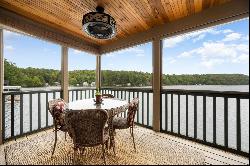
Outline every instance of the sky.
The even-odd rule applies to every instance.
[[[249,75],[249,19],[242,20],[210,28],[197,31],[183,35],[166,39],[163,42],[164,47],[163,54],[163,74],[239,74],[244,74]],[[4,58],[12,62],[16,63],[17,66],[26,68],[29,67],[55,69],[60,69],[61,62],[60,45],[45,41],[32,37],[8,31],[4,31]],[[102,56],[102,69],[107,70],[120,70],[135,71],[152,72],[152,44],[150,43],[145,44],[108,54]],[[96,57],[92,55],[73,49],[69,49],[69,70],[95,70],[96,64]]]

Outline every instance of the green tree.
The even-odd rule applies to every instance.
[[[29,68],[21,68],[17,67],[15,63],[10,62],[5,59],[4,62],[4,79],[9,81],[9,85],[16,85],[24,87],[39,87],[44,86],[46,82],[51,86],[55,85],[55,82],[61,82],[61,72],[57,70],[47,69],[40,69],[28,67]],[[163,75],[163,85],[194,85],[198,84],[205,85],[249,85],[249,76],[240,74],[205,74],[199,75]],[[133,86],[147,86],[152,85],[152,73],[148,73],[132,71],[120,71],[102,70],[102,86],[127,86],[129,82]],[[88,82],[88,84],[95,82],[95,71],[91,70],[77,70],[69,72],[69,82],[71,86],[81,85],[85,82]]]

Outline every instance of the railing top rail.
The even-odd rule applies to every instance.
[[[110,90],[119,91],[123,91],[138,92],[145,92],[152,93],[153,92],[152,88],[145,87],[143,88],[133,87],[135,88],[131,87],[127,88],[128,87],[107,87],[103,88],[100,89],[104,90]]]
[[[24,89],[25,90],[15,91],[4,91],[3,94],[6,95],[15,95],[24,94],[28,94],[32,93],[32,94],[36,93],[40,93],[55,92],[60,92],[63,90],[59,89],[45,89],[35,90],[37,89],[31,90],[33,89],[28,90]],[[82,90],[93,90],[97,88],[91,87],[86,87],[78,88],[80,87],[75,88],[73,87],[69,87],[69,91]]]
[[[162,93],[166,93],[187,94],[205,95],[237,95],[242,96],[249,97],[249,92],[230,91],[222,91],[204,90],[195,90],[177,89],[162,89],[161,91]],[[123,91],[121,90],[130,91],[137,91],[141,92],[145,91],[149,92],[153,92],[153,89],[151,88],[145,87],[147,88],[127,88],[121,87],[123,88],[116,87],[114,88],[110,87],[112,88],[106,87],[108,88],[101,88],[104,90],[110,90]]]
[[[220,91],[204,90],[192,90],[176,89],[165,89],[161,91],[164,95],[164,93],[175,94],[186,94],[202,96],[214,96],[231,97],[236,97],[245,98],[249,98],[249,92],[230,91]]]
[[[69,91],[73,91],[82,90],[94,90],[97,88],[95,87],[69,87]]]
[[[3,95],[16,95],[25,94],[29,94],[44,93],[59,92],[63,91],[59,89],[55,90],[32,90],[18,91],[9,91],[3,92]]]
[[[243,98],[249,98],[249,92],[229,91],[222,91],[202,90],[196,90],[176,89],[162,89],[161,92],[163,94],[167,93],[170,94],[190,95],[205,96],[210,96],[227,97],[231,97],[238,98],[236,97]],[[28,94],[45,93],[56,92],[60,92],[63,90],[59,89],[50,89],[48,90],[34,90],[14,91],[7,91],[3,92],[3,95],[13,95]],[[140,88],[136,87],[134,88],[128,87],[130,88],[122,87],[106,87],[101,89],[102,90],[124,91],[135,92],[139,92],[152,93],[153,91],[153,89],[148,87]],[[81,88],[70,88],[69,91],[73,91],[90,90],[95,90],[95,88],[88,87],[85,87]]]

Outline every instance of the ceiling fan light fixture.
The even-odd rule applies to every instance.
[[[97,6],[96,8],[96,12],[91,12],[84,15],[82,20],[83,30],[89,35],[95,38],[100,39],[109,39],[113,38],[116,34],[116,22],[114,18],[108,14],[104,13],[104,8],[100,6]]]

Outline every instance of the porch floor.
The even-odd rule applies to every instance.
[[[123,160],[121,163],[130,164],[174,164],[180,162],[176,164],[191,164],[224,165],[249,165],[249,158],[247,158],[230,153],[197,143],[176,137],[162,133],[158,133],[148,129],[136,126],[135,131],[135,139],[138,151],[133,153],[131,146],[132,147],[129,131],[122,130],[118,130],[116,134],[116,142],[118,142],[117,152],[116,156],[113,155],[111,149],[107,154],[107,164],[113,164],[118,161],[110,161],[115,157]],[[36,155],[40,156],[44,154],[37,155],[32,152],[28,154],[22,154],[22,153],[35,150],[38,149],[39,153],[43,150],[47,155],[51,154],[52,147],[54,139],[54,132],[50,129],[12,141],[6,143],[0,147],[0,165],[11,164],[24,164],[22,163],[31,164],[40,163],[41,159],[36,159]],[[61,160],[62,151],[71,151],[63,149],[65,145],[59,145],[56,147],[55,158],[57,157]],[[62,132],[59,135],[59,141],[65,142]],[[129,159],[127,160],[121,159],[124,154]],[[48,150],[44,150],[46,145],[51,149]],[[27,156],[29,159],[27,163],[22,160],[26,160]],[[68,137],[67,141],[69,142],[72,140]],[[69,160],[64,163],[69,165]],[[56,164],[58,163],[53,161],[52,163]],[[119,146],[123,147],[122,151]],[[132,150],[128,154],[127,151]],[[33,159],[37,161],[33,163]],[[99,164],[102,164],[101,159]],[[28,149],[32,147],[32,150]],[[173,153],[177,153],[174,156]],[[132,160],[134,156],[135,160]],[[73,150],[72,147],[69,148]]]

